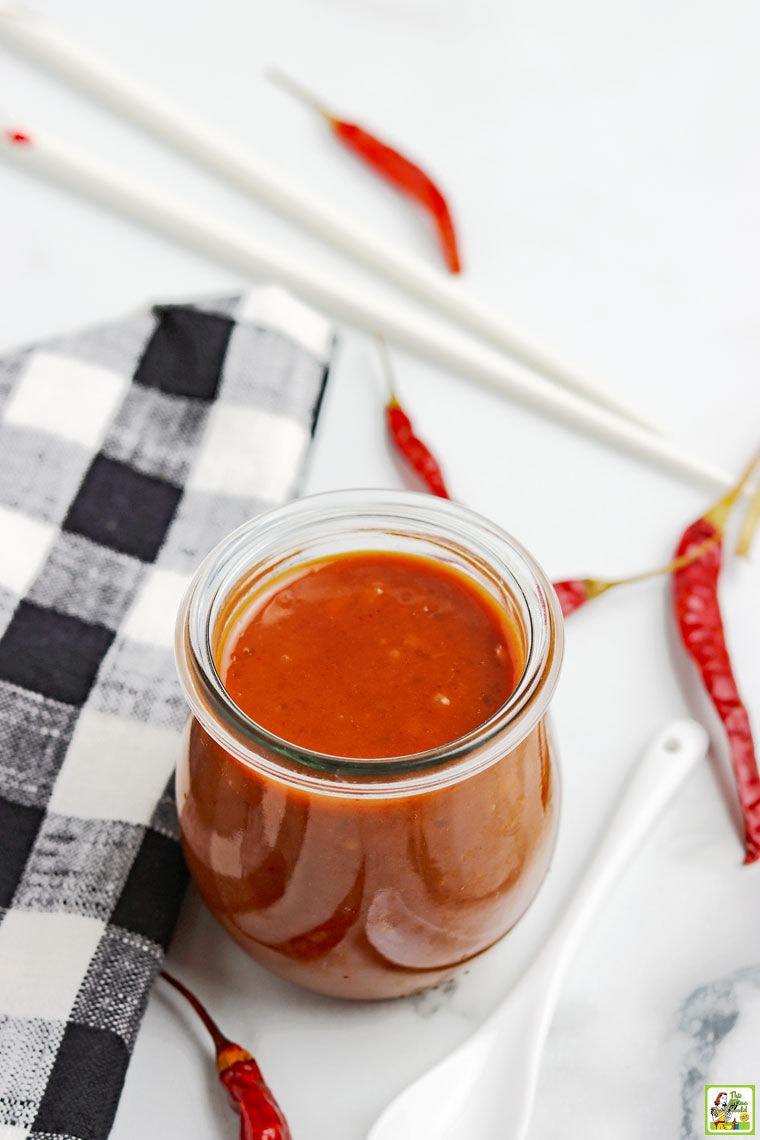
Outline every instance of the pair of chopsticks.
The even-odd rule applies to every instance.
[[[2,134],[2,153],[30,170],[246,276],[269,276],[334,316],[373,333],[429,361],[507,395],[534,410],[671,473],[721,490],[731,484],[731,477],[707,465],[650,428],[642,418],[591,385],[474,298],[455,281],[379,238],[251,153],[204,126],[38,18],[12,4],[0,3],[0,41],[149,133],[204,168],[294,222],[428,306],[434,313],[411,311],[407,300],[368,285],[360,292],[353,284],[348,288],[339,274],[321,268],[185,202],[50,136],[11,124]]]

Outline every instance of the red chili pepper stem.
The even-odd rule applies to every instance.
[[[577,578],[564,580],[553,583],[564,617],[568,616],[587,602],[618,586],[630,584],[665,574],[676,574],[700,559],[713,547],[720,543],[730,514],[738,499],[742,496],[760,461],[760,451],[753,458],[735,485],[706,511],[702,518],[708,529],[706,536],[696,545],[661,567],[618,579]],[[748,509],[737,547],[737,554],[746,554],[755,531],[760,523],[760,486],[755,493]]]
[[[760,450],[753,457],[733,487],[720,498],[701,516],[703,521],[711,525],[718,534],[722,536],[730,514],[733,508],[746,489],[760,463]]]
[[[746,557],[749,553],[751,545],[760,522],[760,484],[755,491],[746,512],[735,550],[736,554],[741,557]]]
[[[187,1000],[203,1023],[212,1038],[216,1050],[218,1071],[221,1072],[234,1062],[235,1058],[227,1060],[227,1051],[235,1051],[238,1055],[238,1059],[252,1059],[252,1055],[226,1038],[206,1009],[194,993],[175,977],[163,969],[159,975],[172,986]]]
[[[563,614],[566,617],[583,605],[611,589],[648,580],[656,577],[674,573],[696,561],[704,555],[706,551],[718,541],[717,536],[707,540],[688,554],[673,559],[669,562],[654,569],[615,579],[580,578],[557,581],[552,584],[559,599]]]

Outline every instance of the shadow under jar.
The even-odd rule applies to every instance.
[[[562,656],[562,619],[553,589],[534,559],[511,537],[480,516],[447,500],[400,491],[337,491],[305,498],[250,521],[213,550],[194,577],[178,619],[177,662],[192,714],[177,774],[178,809],[184,850],[195,885],[218,922],[255,960],[294,983],[330,995],[367,1000],[402,995],[442,983],[510,930],[534,898],[548,867],[556,836],[559,792],[548,710]]]

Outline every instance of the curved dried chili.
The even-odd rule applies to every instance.
[[[198,998],[182,983],[166,971],[161,971],[161,976],[187,1000],[202,1021],[212,1038],[216,1052],[216,1065],[219,1078],[226,1090],[231,1105],[240,1114],[240,1127],[239,1140],[292,1140],[290,1129],[285,1118],[265,1080],[257,1063],[249,1052],[225,1037]]]
[[[400,453],[433,494],[445,498],[450,498],[439,464],[426,444],[415,434],[410,418],[403,409],[395,395],[391,396],[386,406],[386,418],[391,438]]]
[[[749,553],[750,547],[756,532],[760,524],[760,485],[755,491],[745,516],[736,546],[736,554],[741,557],[746,557]]]
[[[456,233],[451,211],[445,196],[433,179],[416,163],[357,124],[335,116],[299,84],[277,71],[270,71],[270,77],[291,93],[317,110],[326,121],[335,137],[353,153],[400,191],[414,200],[426,210],[435,224],[443,256],[448,269],[455,274],[461,272],[461,261]]]
[[[430,449],[416,433],[410,418],[401,405],[395,393],[393,371],[387,347],[383,338],[377,337],[379,344],[390,395],[385,407],[386,422],[390,436],[398,452],[409,466],[419,477],[431,493],[443,498],[450,498],[440,465]]]
[[[357,124],[328,115],[327,118],[334,135],[349,149],[398,189],[414,199],[428,211],[436,226],[444,259],[449,270],[455,274],[461,272],[461,262],[452,215],[445,196],[433,180],[416,164],[392,147],[386,144]]]
[[[734,489],[721,499],[683,532],[676,550],[677,557],[684,557],[709,541],[709,547],[698,559],[678,570],[673,576],[673,606],[682,644],[699,672],[703,685],[719,716],[726,732],[745,831],[745,863],[751,863],[760,858],[760,777],[749,715],[740,695],[728,650],[718,593],[723,551],[723,532],[730,512],[755,468],[755,459]]]

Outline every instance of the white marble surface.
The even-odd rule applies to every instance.
[[[37,0],[35,10],[322,193],[402,246],[437,264],[436,244],[420,217],[338,149],[315,118],[263,78],[266,67],[277,64],[424,162],[448,190],[459,224],[466,270],[462,284],[655,420],[663,430],[714,464],[737,473],[760,442],[760,253],[758,124],[760,8],[749,0],[533,2],[482,0],[248,0],[161,0],[115,8],[88,0]],[[563,761],[564,817],[556,858],[543,892],[519,928],[448,990],[394,1003],[344,1004],[295,991],[243,958],[190,893],[170,955],[171,967],[204,995],[229,1033],[253,1048],[291,1120],[295,1140],[361,1140],[389,1096],[466,1035],[519,973],[561,907],[641,746],[656,727],[687,710],[700,714],[714,737],[713,753],[661,820],[577,955],[550,1035],[530,1138],[702,1136],[702,1084],[760,1082],[760,864],[744,868],[721,733],[690,685],[672,636],[665,583],[655,582],[609,596],[571,618],[554,719]],[[442,458],[454,495],[502,524],[530,547],[552,577],[622,574],[661,562],[686,522],[704,509],[711,495],[573,433],[400,351],[394,356],[401,396]],[[235,275],[0,163],[0,349],[113,316],[151,301],[231,291],[243,284]],[[13,125],[54,131],[324,265],[338,266],[358,287],[364,276],[313,241],[1,50],[2,116]],[[158,988],[149,1004],[114,1127],[113,1138],[231,1136],[236,1130],[185,1010]],[[309,473],[308,490],[403,482],[382,432],[383,381],[373,345],[364,334],[341,327],[340,348]],[[738,677],[760,733],[760,553],[727,569],[723,598]],[[509,1089],[504,1120],[520,1112],[521,1089]]]

